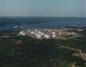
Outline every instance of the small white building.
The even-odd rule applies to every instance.
[[[30,33],[32,34],[36,33],[32,31]]]
[[[51,37],[47,34],[46,35],[45,33],[44,38],[48,38],[47,39]]]
[[[38,34],[36,34],[37,39],[41,39],[42,36]]]
[[[67,32],[67,35],[71,35],[71,33],[69,32]]]
[[[54,35],[57,33],[53,32],[51,33]]]
[[[76,35],[78,33],[72,32],[71,31],[71,35]]]
[[[21,31],[20,33],[19,31],[19,34],[24,36],[25,35],[27,34],[23,32],[25,31]]]
[[[42,37],[43,35],[45,34],[41,32]]]
[[[41,31],[36,32],[39,34],[41,34]]]
[[[54,34],[51,36],[54,38],[57,36]]]

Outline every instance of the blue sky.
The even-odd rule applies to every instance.
[[[86,3],[85,5],[86,1],[86,0],[0,0],[0,16],[48,16],[53,17],[51,16],[60,17],[85,17],[85,13],[86,9],[85,10]]]

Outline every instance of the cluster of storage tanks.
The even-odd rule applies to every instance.
[[[76,36],[78,34],[74,32],[68,32],[67,30],[63,29],[26,29],[28,30],[23,30],[19,32],[19,34],[25,36],[23,35],[27,35],[38,39],[47,38],[45,39],[52,38],[61,38],[65,36],[72,35]]]

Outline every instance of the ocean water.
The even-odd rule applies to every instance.
[[[86,25],[86,18],[78,17],[0,17],[0,30],[8,30],[15,29],[15,27],[22,28],[58,28],[63,27],[76,25],[77,24]]]

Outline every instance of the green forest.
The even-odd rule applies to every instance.
[[[0,67],[16,67],[14,66],[19,67],[71,67],[72,62],[76,62],[77,63],[76,67],[85,67],[84,63],[86,62],[84,61],[80,58],[72,56],[72,55],[74,52],[74,51],[67,49],[64,48],[64,49],[59,48],[56,44],[59,44],[73,48],[79,49],[83,51],[84,52],[86,52],[86,30],[85,28],[83,32],[81,32],[79,33],[83,36],[72,39],[60,40],[62,39],[41,39],[43,40],[33,38],[28,36],[19,36],[15,34],[18,32],[14,31],[4,31],[0,32]],[[6,36],[8,35],[11,37],[3,37],[1,36]]]

